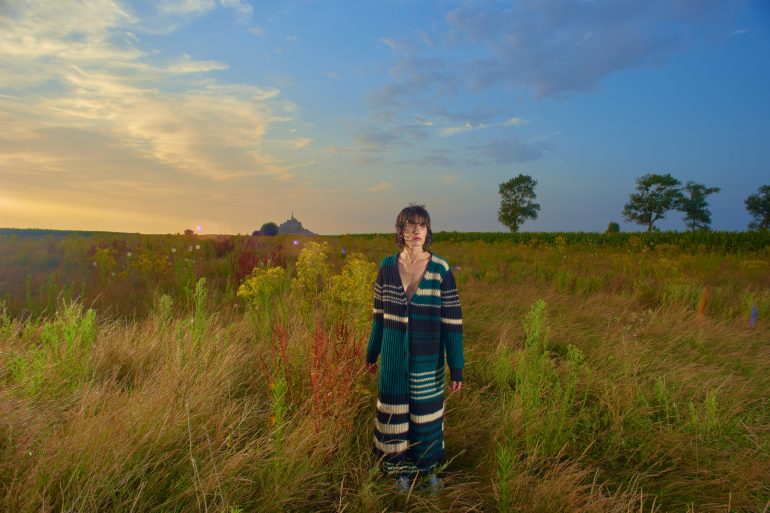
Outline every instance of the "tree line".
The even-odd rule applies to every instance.
[[[711,213],[708,207],[707,197],[720,191],[720,187],[711,187],[692,181],[687,181],[684,185],[670,174],[647,174],[636,179],[636,187],[623,209],[622,214],[625,221],[645,226],[648,233],[657,230],[654,223],[665,218],[670,211],[674,210],[682,213],[684,221],[689,230],[709,230],[711,225]],[[541,206],[535,202],[537,181],[528,175],[521,174],[499,185],[500,205],[498,212],[498,220],[513,232],[517,232],[524,222],[536,219]],[[755,194],[749,195],[745,200],[745,208],[753,218],[748,229],[755,230],[770,230],[770,185],[761,185]],[[619,231],[619,224],[610,221],[607,231]]]

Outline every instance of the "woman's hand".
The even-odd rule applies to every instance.
[[[449,388],[450,392],[458,392],[461,390],[462,386],[462,381],[451,381],[450,386]]]

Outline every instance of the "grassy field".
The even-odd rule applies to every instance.
[[[397,495],[395,484],[381,477],[370,451],[377,380],[363,371],[376,261],[396,249],[389,236],[215,238],[105,234],[0,236],[0,511],[209,511],[213,512],[300,511],[770,512],[770,238],[766,235],[714,234],[696,239],[668,234],[606,236],[586,234],[499,236],[437,234],[432,250],[451,261],[464,310],[466,368],[464,390],[447,396],[445,488],[435,496],[417,488],[407,495]]]

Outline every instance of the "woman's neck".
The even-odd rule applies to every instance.
[[[403,260],[410,263],[414,263],[420,259],[425,253],[424,248],[423,250],[422,246],[417,247],[413,247],[405,246],[402,250],[401,255]]]

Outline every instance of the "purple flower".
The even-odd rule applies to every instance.
[[[453,268],[457,271],[460,271],[461,270],[461,266],[458,265]]]
[[[755,304],[752,308],[750,317],[749,322],[749,327],[754,327],[758,318],[758,309]]]
[[[344,248],[342,248],[341,251],[342,254],[346,254],[347,252],[348,251]]]
[[[299,241],[297,240],[293,240],[293,244],[295,245],[299,245]]]

